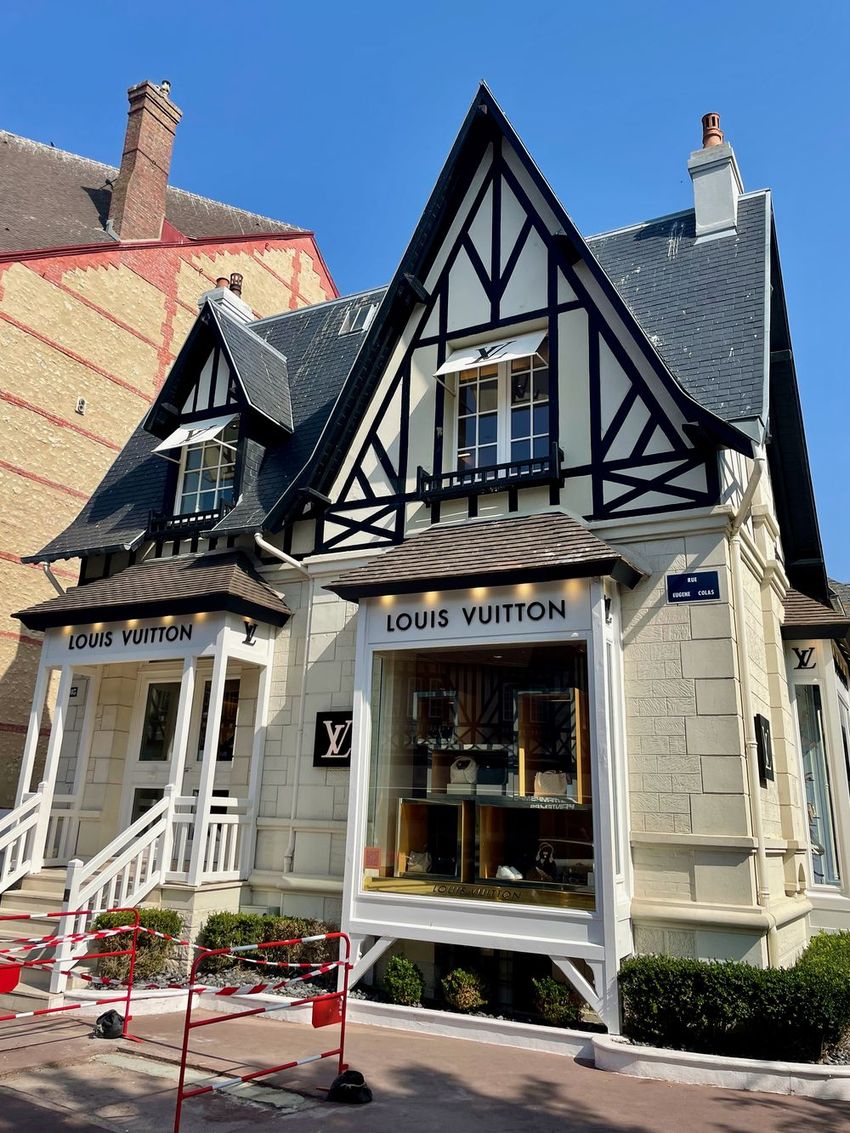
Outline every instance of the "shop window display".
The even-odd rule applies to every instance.
[[[587,663],[584,642],[557,645],[386,652],[375,655],[372,698],[372,733],[368,824],[364,862],[364,887],[369,890],[594,908],[593,806],[587,704]]]

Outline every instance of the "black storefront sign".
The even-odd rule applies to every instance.
[[[760,779],[763,784],[768,780],[775,780],[770,725],[765,715],[757,714],[755,718],[755,727],[757,746],[758,762]]]
[[[719,575],[717,571],[695,571],[681,574],[670,574],[666,575],[667,595],[667,603],[715,601],[720,599]]]

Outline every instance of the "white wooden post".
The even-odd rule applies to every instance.
[[[248,811],[241,852],[240,874],[243,880],[247,879],[253,869],[257,835],[257,825],[265,748],[265,743],[271,682],[271,658],[268,663],[261,668],[259,673],[256,699],[252,749],[248,788]]]
[[[30,792],[30,785],[38,742],[42,715],[48,687],[50,670],[42,658],[39,664],[24,747],[15,802],[17,808],[24,800],[24,796]]]
[[[169,782],[175,786],[177,796],[183,794],[183,778],[186,764],[189,734],[197,669],[197,659],[193,656],[184,658],[169,771]]]
[[[74,671],[70,665],[62,665],[54,717],[49,740],[43,777],[45,792],[40,807],[40,812],[33,849],[32,870],[36,872],[43,868],[45,847],[63,738],[68,698]]]
[[[81,671],[88,679],[87,697],[79,743],[72,792],[75,810],[84,809],[82,807],[99,698],[102,668],[98,667],[94,669]],[[80,819],[76,817],[69,820],[65,836],[67,853],[69,857],[76,853],[79,836]]]
[[[211,684],[198,796],[196,801],[193,845],[188,880],[190,885],[198,886],[201,882],[204,868],[210,817],[210,809],[215,776],[220,725],[227,666],[226,628],[222,627],[216,638],[216,649]]]
[[[58,962],[70,958],[73,945],[66,939],[55,948],[54,957],[57,962],[51,973],[49,990],[52,995],[63,995],[66,988],[70,966]],[[76,912],[78,907],[80,885],[79,875],[85,866],[80,859],[73,859],[68,864],[66,878],[65,900],[62,907],[67,911]],[[75,917],[59,918],[56,931],[59,935],[66,936],[76,932],[81,927],[83,932],[91,927],[90,918],[81,918],[79,926]]]

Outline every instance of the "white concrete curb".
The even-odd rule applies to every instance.
[[[543,1052],[592,1061],[599,1070],[641,1078],[742,1090],[850,1101],[850,1067],[742,1059],[634,1045],[622,1038],[578,1031],[360,1000],[349,1000],[349,1022],[386,1027],[418,1033]],[[136,992],[133,997],[133,1016],[143,1016],[185,1011],[186,993],[178,989],[154,989]],[[225,1014],[247,1008],[280,1004],[280,997],[263,993],[252,996],[202,996],[204,1010]],[[258,1020],[311,1024],[310,1006],[257,1015]],[[73,1013],[85,1018],[96,1018],[105,1008],[92,1003]],[[93,1000],[104,993],[86,990],[70,993],[81,1001]],[[121,1003],[110,1005],[120,1011]]]
[[[755,1091],[830,1099],[850,1100],[850,1067],[803,1063],[777,1062],[735,1058],[635,1045],[616,1037],[594,1035],[592,1039],[594,1061],[597,1069],[632,1076],[686,1084],[695,1084],[749,1091]]]

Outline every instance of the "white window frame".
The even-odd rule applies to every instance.
[[[220,481],[220,472],[223,465],[221,458],[221,450],[226,449],[233,451],[233,478],[230,485],[235,500],[236,469],[238,458],[238,423],[236,424],[237,438],[234,444],[221,439],[234,422],[230,422],[220,437],[215,437],[199,443],[190,443],[183,446],[181,452],[178,479],[175,495],[174,515],[191,515],[207,512],[219,506],[224,489]],[[203,467],[203,454],[206,449],[215,446],[219,451],[219,461],[216,467],[217,479],[214,502],[208,507],[195,507],[190,510],[184,510],[184,488],[187,475],[198,471],[199,477]],[[188,469],[187,464],[190,451],[201,449],[201,461],[197,469]],[[200,478],[198,487],[194,492],[195,503],[198,504],[200,495],[205,489],[200,488]]]
[[[457,372],[455,378],[454,440],[451,471],[456,472],[472,471],[493,466],[476,464],[460,467],[459,455],[468,449],[460,446],[461,388],[463,375],[495,365],[497,369],[497,406],[496,465],[509,464],[515,459],[511,456],[511,417],[512,407],[510,401],[512,364],[511,360],[505,362],[484,363],[480,366],[471,366]],[[551,360],[543,361],[537,354],[527,356],[531,374],[530,381],[532,393],[535,369],[546,369],[549,373],[549,383],[546,401],[536,403],[547,406],[551,414]],[[515,458],[517,463],[529,460],[542,460],[548,456],[548,439],[551,435],[551,416],[547,431],[547,451],[545,455],[535,457],[532,451],[528,457]],[[532,428],[534,402],[532,396],[528,403]],[[530,439],[533,450],[533,431]],[[476,443],[475,449],[481,448],[480,444]]]

